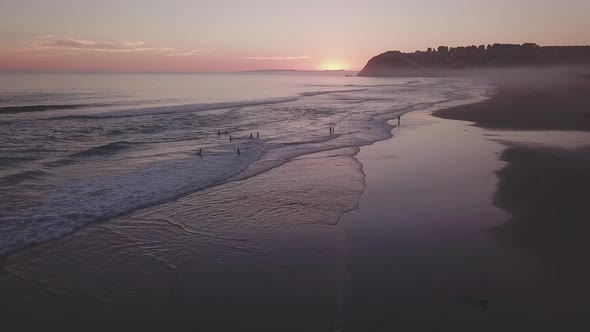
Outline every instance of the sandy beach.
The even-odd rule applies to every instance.
[[[535,326],[536,330],[553,330],[565,328],[569,330],[582,331],[588,322],[584,303],[590,295],[590,287],[587,282],[590,269],[584,262],[588,247],[587,239],[590,211],[587,206],[587,199],[590,195],[590,133],[590,120],[585,116],[588,112],[590,83],[585,75],[581,75],[548,83],[531,84],[532,88],[527,89],[521,85],[500,85],[499,94],[488,101],[468,107],[442,110],[434,114],[446,118],[466,119],[489,129],[484,134],[487,138],[501,143],[506,147],[499,158],[507,164],[496,173],[499,181],[494,197],[494,204],[510,213],[510,220],[506,223],[492,228],[491,232],[496,241],[513,252],[526,255],[531,261],[535,272],[527,283],[536,285],[536,291],[530,295],[530,307],[538,308],[537,314],[527,326]],[[515,132],[507,129],[520,129]]]
[[[399,126],[393,119],[392,138],[359,148],[345,148],[305,155],[258,175],[241,178],[162,204],[89,226],[65,238],[35,246],[4,257],[0,277],[1,304],[8,325],[27,330],[50,326],[68,330],[159,330],[163,329],[223,331],[245,328],[261,331],[438,331],[553,331],[568,326],[572,331],[586,322],[584,299],[590,295],[585,260],[588,212],[583,203],[588,195],[588,147],[590,135],[587,131],[541,131],[555,124],[535,122],[521,131],[522,122],[483,129],[470,122],[433,117],[430,110],[405,113]],[[491,110],[532,110],[538,103],[526,104],[529,99],[506,97],[500,88],[500,94],[482,103],[438,111],[437,116],[458,118],[468,113],[470,120],[482,125]],[[561,129],[578,129],[573,123]]]
[[[340,225],[346,232],[350,249],[347,264],[351,279],[344,324],[352,331],[367,331],[367,321],[373,331],[403,330],[418,331],[517,331],[521,330],[552,331],[567,324],[573,331],[587,322],[581,300],[590,294],[586,284],[587,268],[582,258],[587,250],[584,238],[587,216],[583,202],[587,194],[587,157],[580,148],[590,137],[585,132],[535,132],[480,129],[469,122],[442,120],[425,112],[413,112],[403,117],[402,125],[394,130],[394,138],[361,148],[358,158],[366,174],[367,187],[361,197],[358,209],[343,216]],[[570,154],[565,163],[560,160],[563,153]]]

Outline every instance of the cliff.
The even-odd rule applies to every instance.
[[[417,51],[413,53],[403,53],[399,51],[388,51],[372,58],[358,75],[363,76],[396,76],[428,74],[434,75],[441,74],[453,69],[468,69],[528,66],[585,65],[590,65],[590,46],[556,46],[542,47],[532,43],[520,44],[501,44],[461,47],[451,47],[441,46],[436,49],[430,48],[426,51]]]

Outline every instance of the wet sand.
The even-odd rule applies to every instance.
[[[394,138],[361,148],[358,158],[366,174],[367,186],[359,203],[359,209],[344,215],[339,225],[346,231],[349,247],[347,268],[351,276],[350,287],[345,297],[345,331],[494,331],[508,321],[528,302],[525,295],[527,291],[532,291],[527,283],[532,273],[527,258],[513,254],[495,242],[488,230],[508,220],[508,214],[491,204],[497,181],[494,172],[504,166],[498,157],[503,148],[501,144],[483,138],[481,129],[469,127],[469,123],[437,119],[424,112],[413,112],[402,117],[402,125],[394,130]]]
[[[552,331],[564,329],[581,332],[588,322],[584,300],[590,296],[588,268],[584,258],[589,249],[587,243],[589,213],[587,206],[590,170],[588,145],[590,133],[557,131],[517,131],[481,129],[469,122],[439,119],[424,112],[414,112],[402,117],[402,126],[394,129],[394,138],[362,148],[357,157],[365,172],[367,185],[359,203],[359,209],[343,215],[340,225],[346,232],[349,246],[347,269],[351,276],[350,287],[345,295],[345,331]]]

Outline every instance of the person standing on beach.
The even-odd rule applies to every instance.
[[[219,136],[221,135],[221,131],[219,129],[217,132],[218,137]]]
[[[259,132],[257,132],[257,134],[256,138],[259,139]]]
[[[229,135],[229,141],[232,142],[232,135]]]
[[[237,155],[240,155],[241,154],[240,149],[241,148],[237,148]]]
[[[251,132],[249,138],[250,139],[254,138],[253,137],[253,135]]]
[[[398,117],[398,125],[400,125],[401,121],[401,115],[398,115],[397,119]]]

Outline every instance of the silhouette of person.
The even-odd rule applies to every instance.
[[[257,135],[256,137],[258,140],[259,136],[259,132],[257,132]]]
[[[253,135],[251,132],[249,138],[250,139],[254,138],[253,137]]]
[[[219,136],[221,135],[221,131],[219,129],[217,132],[218,137]]]
[[[229,135],[229,139],[231,143],[232,140],[232,135]]]
[[[240,155],[241,154],[240,149],[241,148],[237,148],[237,155]]]
[[[200,148],[197,154],[198,156],[202,156],[202,148]]]
[[[398,115],[398,126],[401,122],[401,115]]]

